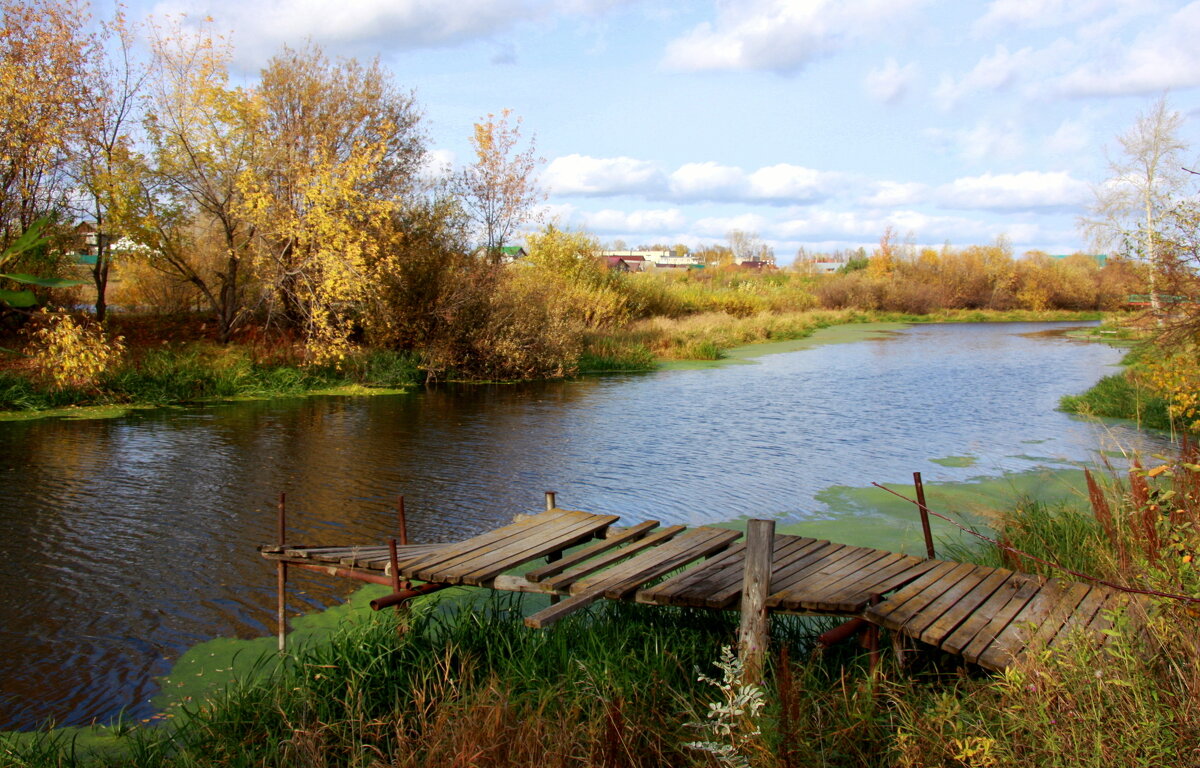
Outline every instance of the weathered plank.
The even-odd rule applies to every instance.
[[[857,582],[849,583],[841,587],[836,587],[832,594],[828,595],[821,601],[821,605],[813,610],[830,610],[852,614],[859,614],[867,607],[871,595],[878,594],[883,595],[906,585],[937,565],[940,561],[924,559],[905,555],[902,560],[887,566]],[[799,605],[788,600],[783,596],[772,596],[772,602],[781,608],[795,610]]]
[[[900,556],[880,550],[867,550],[858,556],[844,559],[835,564],[817,570],[801,583],[792,585],[791,590],[799,596],[799,604],[802,609],[816,610],[823,605],[825,597],[833,591],[836,586],[844,585],[848,579],[852,582],[860,576],[873,570],[876,563],[888,559],[894,560]]]
[[[925,589],[930,587],[956,568],[960,564],[949,561],[927,561],[936,563],[933,567],[929,569],[916,579],[910,582],[883,602],[866,609],[864,615],[869,621],[884,626],[888,626],[891,614],[897,611],[909,600],[921,594]]]
[[[1013,621],[979,657],[978,664],[993,669],[1002,669],[1009,665],[1027,649],[1036,650],[1056,634],[1071,611],[1075,609],[1090,589],[1090,585],[1074,582],[1059,582],[1055,585],[1059,595],[1057,599],[1047,599],[1037,607],[1027,606],[1026,610],[1016,616]],[[1048,591],[1043,587],[1042,594]]]
[[[661,604],[721,608],[731,607],[740,596],[744,565],[744,543],[736,543],[704,563],[696,566],[655,586],[639,591],[636,598],[639,602],[650,602]],[[790,561],[795,554],[814,544],[817,540],[788,536],[776,536],[773,555],[772,572],[776,572],[782,564]],[[721,605],[709,605],[711,595],[729,595]]]
[[[571,511],[555,509],[525,518],[510,524],[483,533],[460,542],[449,544],[437,552],[413,564],[413,569],[421,569],[435,567],[439,564],[496,546],[501,546],[515,537],[527,536],[534,529],[542,528],[564,519],[570,519],[572,515]],[[585,515],[588,513],[573,513],[577,515]]]
[[[961,595],[953,605],[932,621],[924,625],[919,631],[918,639],[932,645],[939,646],[960,626],[972,616],[976,615],[977,610],[1012,576],[1014,572],[1001,568],[990,569],[986,577],[974,584],[968,591]],[[907,633],[912,631],[907,623],[904,628]]]
[[[650,520],[636,525],[626,529],[619,534],[601,540],[592,545],[525,574],[525,578],[531,582],[538,582],[544,579],[561,573],[591,558],[627,543],[636,541],[661,524],[657,521]]]
[[[958,581],[923,606],[914,610],[916,606],[910,603],[907,617],[899,627],[900,631],[912,637],[920,639],[922,632],[930,625],[954,609],[957,603],[991,575],[995,569],[978,566],[971,566],[971,570],[961,576]]]
[[[691,530],[662,546],[644,553],[607,571],[601,572],[571,587],[571,593],[589,590],[599,586],[604,586],[605,596],[611,599],[622,599],[646,581],[657,578],[694,561],[713,554],[728,546],[741,536],[740,532],[722,528],[700,527]]]
[[[782,557],[775,565],[772,580],[772,589],[777,590],[781,580],[798,570],[808,566],[820,559],[823,553],[832,553],[842,550],[845,545],[836,544],[818,539],[809,543],[802,543],[799,548]],[[740,596],[741,584],[735,578],[714,589],[713,593],[703,600],[703,607],[720,609],[728,606]]]
[[[544,584],[553,591],[567,589],[576,582],[588,576],[636,555],[641,552],[661,545],[686,530],[686,526],[675,525],[654,532],[627,546],[578,564],[564,572],[555,576],[544,579]]]
[[[1062,597],[1064,590],[1061,581],[1052,579],[1041,583],[1034,589],[1027,590],[1019,589],[1013,600],[1000,611],[984,630],[980,632],[962,652],[964,658],[973,663],[980,663],[981,657],[991,649],[1002,650],[1017,638],[1020,630],[1036,625]],[[1023,594],[1026,598],[1015,610],[1013,606]],[[1012,659],[1005,659],[997,669],[1004,668]],[[992,652],[987,658],[995,660],[997,654]]]
[[[463,563],[452,573],[451,577],[461,579],[462,583],[479,586],[492,577],[525,563],[582,543],[594,537],[599,530],[619,518],[612,516],[607,521],[603,519],[580,521],[551,535],[536,537],[498,549],[485,558],[481,557],[474,562]]]

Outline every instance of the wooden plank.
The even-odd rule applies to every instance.
[[[510,531],[508,535],[481,546],[474,546],[468,551],[447,557],[438,557],[401,569],[406,576],[422,580],[454,584],[465,583],[477,585],[480,580],[493,576],[527,561],[541,557],[590,538],[599,530],[618,518],[614,516],[596,516],[583,513],[574,513],[554,518],[543,524]]]
[[[1016,611],[1005,610],[1003,618],[1007,618],[1003,626],[994,632],[981,632],[962,653],[963,657],[974,663],[981,663],[980,658],[991,649],[995,648],[996,652],[988,655],[990,661],[1011,642],[1017,637],[1020,630],[1031,625],[1036,626],[1062,597],[1065,591],[1063,581],[1052,579],[1042,584],[1030,594],[1028,600]],[[999,667],[988,667],[999,670],[1008,665],[1008,659]]]
[[[773,556],[775,520],[752,519],[748,522],[744,560],[744,579],[742,591],[738,645],[739,658],[744,666],[744,680],[752,685],[761,682],[763,659],[767,648],[769,620],[765,602],[770,586]]]
[[[602,519],[578,522],[553,534],[513,543],[459,566],[451,573],[451,577],[461,579],[462,583],[480,586],[485,581],[520,565],[576,545],[594,537],[597,531],[619,518],[611,515],[607,520]]]
[[[1069,616],[1057,633],[1047,641],[1047,647],[1060,648],[1067,644],[1070,638],[1078,632],[1087,635],[1086,629],[1112,592],[1110,588],[1093,584],[1091,589],[1086,596]]]
[[[663,544],[686,530],[686,526],[674,525],[652,533],[625,547],[577,565],[567,571],[556,576],[545,579],[544,583],[553,591],[568,589],[575,582],[646,550]]]
[[[978,567],[968,563],[956,563],[954,567],[942,573],[940,577],[927,583],[923,589],[909,597],[881,616],[879,623],[886,628],[899,631],[907,622],[929,610],[937,610],[931,608],[941,597],[975,572]],[[890,598],[881,605],[891,602]]]
[[[872,574],[860,583],[849,584],[824,598],[822,609],[851,613],[860,613],[866,609],[871,594],[884,595],[907,584],[934,567],[941,561],[923,559],[906,555],[903,559]],[[781,601],[779,606],[789,609],[797,609],[798,605],[794,607],[786,601]]]
[[[744,562],[743,557],[744,543],[736,543],[723,552],[704,563],[657,585],[638,592],[636,599],[640,602],[651,602],[658,604],[704,607],[707,599],[713,594],[731,592],[732,596],[722,605],[713,607],[723,608],[729,606],[740,597]],[[813,544],[816,540],[800,537],[776,536],[772,567],[773,574],[779,567],[780,563],[788,562],[794,554]]]
[[[981,632],[998,632],[1007,622],[1008,618],[1022,607],[1040,586],[1040,581],[1035,577],[1014,573],[962,623],[942,641],[941,647],[950,653],[961,654]]]
[[[861,555],[862,548],[831,542],[821,541],[815,546],[808,547],[802,552],[796,554],[776,570],[773,579],[773,591],[777,592],[785,590],[792,584],[800,581],[814,571],[831,565],[845,558]]]
[[[613,599],[622,599],[644,582],[667,573],[689,563],[720,551],[742,535],[739,531],[710,527],[700,527],[688,531],[661,546],[642,553],[605,571],[593,575],[572,585],[569,592],[576,594],[603,587],[606,597]]]
[[[703,581],[690,590],[691,598],[688,604],[702,606],[707,605],[711,596],[719,594],[730,596],[719,606],[711,605],[715,608],[728,608],[741,598],[742,590],[742,582],[744,557],[739,556],[736,561],[716,573],[712,573]],[[773,584],[779,570],[812,545],[815,540],[798,537],[786,537],[776,536],[771,568]]]
[[[550,524],[571,514],[568,510],[552,510],[485,532],[466,540],[448,544],[441,550],[414,564],[412,568],[421,569],[434,567],[439,563],[497,545],[513,537],[527,534],[531,529]]]
[[[939,595],[911,614],[897,630],[915,639],[921,639],[922,632],[944,616],[948,611],[952,611],[957,603],[991,575],[994,569],[971,565],[971,569],[955,583]]]
[[[792,574],[819,561],[823,555],[841,551],[846,546],[822,540],[818,540],[804,545],[781,558],[773,567],[772,590],[777,590],[781,579],[786,579]],[[703,606],[716,609],[725,608],[739,597],[742,585],[734,578],[714,587],[714,591],[703,600]]]
[[[979,663],[983,666],[999,670],[1004,669],[1026,650],[1038,651],[1054,635],[1091,588],[1090,585],[1074,582],[1058,582],[1057,589],[1059,596],[1057,600],[1049,599],[1045,608],[1028,606],[1024,612],[1026,619],[1020,613],[1014,620],[979,657]]]
[[[595,602],[604,596],[604,591],[601,587],[570,596],[524,619],[524,624],[528,627],[534,629],[541,629],[552,625],[562,618]]]
[[[819,569],[801,584],[793,585],[791,591],[801,594],[800,605],[802,609],[814,610],[823,605],[825,597],[834,591],[836,587],[844,584],[848,578],[851,582],[860,574],[870,571],[875,563],[883,560],[894,559],[901,556],[880,550],[869,550],[858,557],[843,559],[836,565]]]
[[[640,603],[659,605],[702,605],[702,600],[698,598],[710,592],[703,586],[713,583],[716,579],[727,578],[742,568],[745,543],[740,541],[735,543],[703,563],[676,575],[656,585],[638,591],[634,599]]]
[[[719,552],[741,537],[741,532],[731,530],[713,528],[708,541],[696,540],[688,550],[682,550],[669,557],[663,557],[661,553],[649,552],[646,556],[660,554],[657,559],[647,558],[641,569],[616,583],[609,583],[604,595],[609,599],[626,599],[645,583],[664,576],[697,560]]]
[[[557,561],[526,573],[525,577],[528,581],[536,583],[548,577],[556,575],[590,558],[608,551],[623,544],[638,540],[647,533],[660,525],[658,521],[650,520],[626,529],[616,536],[605,538],[593,545],[566,556]]]
[[[902,607],[904,603],[913,598],[958,567],[959,564],[949,561],[930,561],[937,563],[933,567],[886,599],[882,602],[866,609],[864,617],[873,623],[886,626],[891,614]]]
[[[1114,617],[1127,609],[1131,602],[1131,594],[1113,590],[1111,594],[1107,597],[1087,626],[1086,631],[1100,638],[1100,645],[1105,645],[1111,638],[1108,632],[1112,629]]]
[[[936,618],[920,627],[905,625],[904,631],[908,633],[919,632],[918,639],[931,645],[940,646],[942,642],[996,592],[1012,575],[1012,571],[1002,568],[988,568],[985,577],[977,581],[968,589],[960,591],[954,603],[948,607]]]

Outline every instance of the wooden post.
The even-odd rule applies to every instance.
[[[556,508],[556,493],[552,491],[545,491],[545,501],[546,511],[551,511]],[[562,551],[558,551],[549,554],[546,558],[547,563],[558,561],[562,558]],[[560,596],[556,594],[552,594],[548,600],[552,605],[560,603]]]
[[[764,656],[767,648],[769,624],[766,601],[770,591],[775,522],[771,520],[749,520],[744,553],[744,572],[741,605],[741,621],[739,633],[739,656],[743,662],[744,683],[756,683],[761,680]]]
[[[930,525],[928,509],[926,504],[922,480],[920,472],[914,472],[913,477],[926,549],[928,559],[935,559],[935,550]]]
[[[277,620],[278,652],[283,655],[286,651],[286,596],[287,564],[280,560],[277,565]],[[281,549],[285,546],[286,530],[286,494],[281,492],[279,497],[277,518],[278,526],[278,543]]]
[[[408,546],[408,537],[406,523],[405,496],[401,495],[397,497],[397,505],[396,509],[398,521],[399,535],[399,542],[401,546]]]

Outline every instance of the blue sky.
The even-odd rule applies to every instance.
[[[886,226],[918,243],[966,245],[1008,236],[1017,252],[1035,248],[1061,254],[1086,247],[1076,223],[1107,173],[1106,152],[1115,151],[1115,139],[1162,94],[1185,118],[1181,138],[1200,149],[1200,3],[1112,0],[996,0],[990,3],[917,0],[728,0],[713,3],[616,0],[172,0],[133,9],[158,15],[185,12],[232,29],[240,66],[253,72],[282,44],[312,39],[334,54],[381,58],[402,86],[415,89],[436,159],[451,162],[469,161],[471,124],[486,114],[510,108],[536,138],[548,213],[562,225],[586,228],[604,241],[718,243],[734,228],[756,232],[775,248],[781,262],[790,261],[799,246],[820,250],[876,244]]]

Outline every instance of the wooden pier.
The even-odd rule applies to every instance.
[[[617,529],[618,517],[556,508],[548,495],[550,509],[461,542],[437,545],[328,547],[280,545],[259,547],[262,555],[285,569],[296,568],[393,586],[394,597],[376,604],[389,605],[448,586],[464,585],[553,596],[553,604],[525,619],[530,628],[542,628],[600,599],[723,610],[739,609],[752,559],[739,531],[714,527],[661,526],[655,520]],[[915,556],[799,536],[772,534],[766,549],[770,579],[763,579],[761,601],[768,613],[809,613],[857,618],[999,672],[1019,660],[1030,649],[1055,648],[1078,632],[1098,645],[1107,643],[1113,615],[1145,616],[1144,598],[1104,586],[1044,578],[1003,569]]]

